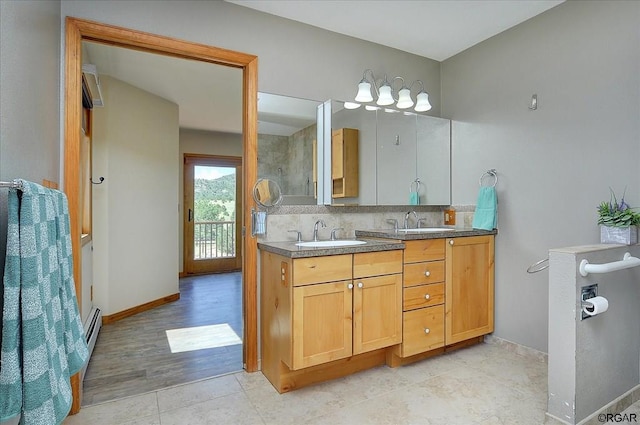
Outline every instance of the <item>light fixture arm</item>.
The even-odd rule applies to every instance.
[[[419,83],[421,87],[421,90],[419,91],[425,91],[424,87],[424,83],[420,80],[414,80],[409,87],[409,90],[413,90],[412,89],[414,85],[414,84]]]
[[[373,71],[370,69],[366,69],[363,73],[363,77],[361,81],[362,82],[368,82],[372,85],[377,97],[379,97],[379,92],[375,77]],[[368,71],[371,77],[371,80],[367,80],[366,76]],[[386,79],[386,74],[385,77]]]

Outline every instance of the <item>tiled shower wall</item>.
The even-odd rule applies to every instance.
[[[313,196],[313,141],[316,137],[316,125],[314,124],[289,136],[282,136],[258,134],[258,177],[263,178],[268,178],[278,182],[284,195],[293,196]]]

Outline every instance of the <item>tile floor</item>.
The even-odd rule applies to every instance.
[[[514,352],[498,344],[484,343],[410,365],[394,369],[383,366],[343,378],[280,395],[260,372],[249,374],[241,372],[204,380],[83,408],[79,414],[66,419],[62,425],[131,425],[278,424],[329,424],[334,425],[385,424],[448,425],[544,424],[547,390],[547,364],[539,357]]]

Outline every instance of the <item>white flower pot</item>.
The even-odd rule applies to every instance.
[[[636,226],[620,227],[610,227],[602,225],[600,227],[600,235],[601,243],[609,243],[618,244],[633,245],[637,244],[638,240],[638,232]]]

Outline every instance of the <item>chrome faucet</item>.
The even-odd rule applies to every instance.
[[[302,242],[302,239],[301,232],[297,230],[288,230],[288,232],[295,232],[297,234],[297,238],[296,242]]]
[[[404,218],[404,229],[408,229],[409,219],[409,217],[412,213],[417,223],[418,219],[417,214],[415,211],[411,211],[407,212]]]
[[[313,241],[318,241],[318,227],[319,223],[324,229],[326,226],[326,225],[323,220],[317,220],[314,225],[313,236]]]
[[[331,230],[330,240],[333,240],[331,241],[337,240],[336,232],[340,230],[345,230],[342,228],[335,228]]]
[[[398,220],[396,219],[386,219],[387,223],[390,223],[394,225],[394,231],[397,232],[398,230]]]
[[[421,223],[426,221],[428,219],[424,218],[421,218],[417,220],[417,221],[416,227],[418,228],[422,228]]]

